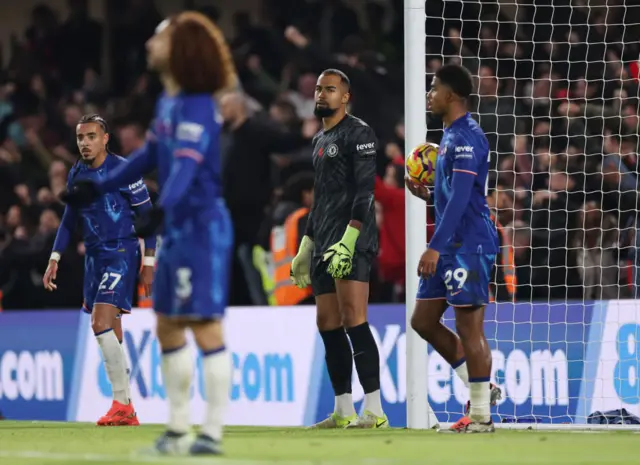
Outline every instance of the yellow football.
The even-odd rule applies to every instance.
[[[406,156],[406,170],[409,176],[414,180],[426,186],[433,186],[435,182],[436,164],[439,146],[434,143],[427,142],[419,145]]]

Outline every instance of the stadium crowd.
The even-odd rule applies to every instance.
[[[634,291],[638,145],[638,31],[631,25],[640,23],[640,9],[578,7],[549,9],[531,6],[519,8],[522,22],[499,14],[497,4],[476,11],[474,3],[428,1],[427,6],[427,68],[430,73],[447,61],[460,61],[478,77],[478,88],[470,108],[489,137],[495,171],[488,200],[494,211],[504,253],[499,257],[494,294],[497,300],[597,299],[631,296]],[[286,222],[293,215],[301,220],[312,201],[313,184],[310,139],[320,127],[313,115],[315,81],[319,71],[332,66],[346,71],[353,83],[352,113],[370,123],[379,138],[376,214],[380,233],[380,253],[372,274],[372,302],[402,301],[405,278],[404,201],[403,49],[402,0],[367,1],[360,16],[342,1],[264,0],[259,14],[235,13],[231,43],[243,90],[222,97],[224,195],[232,215],[236,237],[231,303],[237,305],[308,302],[309,294],[296,292],[287,285],[288,270],[278,269],[287,253],[278,238],[281,233],[296,247],[302,222]],[[145,69],[144,44],[162,18],[152,0],[128,2],[110,27],[109,43],[103,43],[102,23],[89,18],[84,0],[70,0],[70,16],[63,21],[44,3],[34,8],[30,27],[12,43],[12,54],[2,73],[0,93],[0,305],[6,309],[27,308],[81,307],[84,246],[79,237],[61,259],[57,293],[46,293],[41,282],[63,207],[56,197],[65,189],[68,169],[76,161],[75,124],[84,113],[97,112],[111,122],[110,150],[126,156],[142,145],[160,85]],[[442,125],[429,117],[427,139],[438,143]],[[104,47],[116,52],[110,53],[110,73],[103,72],[100,59]],[[225,12],[209,8],[205,12],[217,20]],[[157,190],[152,177],[146,181],[152,193]]]

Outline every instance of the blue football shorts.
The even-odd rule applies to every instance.
[[[122,313],[130,313],[135,289],[136,281],[140,265],[140,250],[136,241],[135,245],[128,246],[115,250],[91,252],[85,256],[85,267],[83,297],[84,296],[83,311],[91,314],[94,304],[108,304],[120,309]]]
[[[223,318],[228,302],[233,246],[233,233],[231,221],[226,210],[216,213],[212,221],[196,220],[199,224],[189,228],[189,234],[163,236],[157,260],[157,267],[153,289],[154,309],[156,313],[171,317],[185,317],[196,320],[206,320]]]
[[[496,254],[459,254],[455,255],[440,255],[435,275],[428,278],[420,278],[416,300],[445,299],[450,306],[461,307],[474,307],[486,305],[489,301],[489,287],[496,258]]]

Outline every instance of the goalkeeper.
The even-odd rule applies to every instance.
[[[374,194],[377,140],[373,131],[365,122],[347,113],[346,108],[350,98],[350,80],[340,70],[328,69],[319,76],[315,92],[315,115],[322,118],[323,130],[313,138],[313,160],[315,169],[314,204],[308,219],[306,231],[291,267],[291,277],[295,285],[302,288],[311,284],[317,307],[317,323],[325,348],[327,368],[335,395],[335,410],[328,418],[313,426],[317,428],[381,428],[389,426],[382,408],[380,394],[380,366],[378,349],[367,321],[367,308],[369,293],[369,280],[372,262],[377,253],[378,242],[374,208]],[[351,392],[352,368],[354,360],[359,379],[365,393],[363,416],[359,417],[355,412]]]

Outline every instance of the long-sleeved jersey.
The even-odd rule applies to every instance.
[[[482,130],[468,112],[453,122],[445,131],[439,147],[434,193],[434,200],[436,215],[436,230],[429,246],[443,254],[449,255],[464,254],[497,254],[499,250],[497,233],[486,201],[489,163],[489,144]]]
[[[134,222],[135,212],[141,212],[152,207],[148,191],[142,179],[139,177],[131,183],[120,187],[117,191],[104,193],[89,205],[81,208],[66,207],[54,242],[53,251],[61,253],[65,250],[79,217],[82,223],[83,239],[88,255],[94,255],[102,252],[116,250],[126,247],[137,247],[138,241],[134,229]],[[109,153],[101,166],[93,168],[81,162],[77,162],[69,172],[67,189],[77,180],[86,179],[97,181],[104,179],[111,173],[119,167],[128,163],[125,158]],[[155,237],[151,237],[145,240],[145,248],[155,248]]]
[[[315,171],[314,202],[307,225],[307,233],[315,242],[314,256],[320,256],[331,246],[340,240],[351,220],[362,222],[360,235],[356,244],[356,250],[376,254],[378,247],[378,235],[375,221],[374,200],[374,193],[376,170],[377,139],[373,130],[362,120],[347,114],[340,122],[329,130],[318,133],[313,140],[313,160]]]
[[[130,162],[112,174],[102,184],[102,189],[108,191],[157,168],[161,193],[158,202],[165,212],[163,238],[179,240],[192,235],[197,224],[207,224],[215,218],[224,207],[222,199],[221,167],[219,141],[221,122],[213,97],[208,94],[179,94],[175,96],[162,95],[156,106],[156,115],[148,133],[145,146],[130,156]]]

